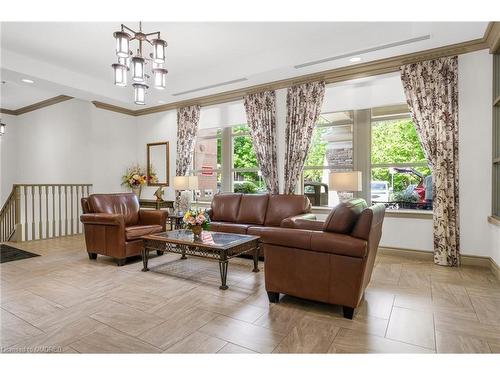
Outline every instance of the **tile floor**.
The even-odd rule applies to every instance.
[[[264,273],[251,273],[252,261],[248,259],[235,259],[229,264],[228,290],[220,291],[218,267],[214,261],[192,257],[181,261],[178,255],[168,254],[151,260],[151,272],[142,273],[140,260],[131,261],[123,267],[117,267],[110,258],[99,256],[96,262],[88,259],[82,235],[64,238],[29,242],[13,245],[43,256],[1,264],[0,268],[1,286],[1,351],[6,352],[119,353],[416,353],[500,353],[500,282],[488,269],[476,267],[448,268],[400,256],[379,255],[363,302],[352,321],[343,318],[339,307],[284,296],[278,304],[269,305],[264,287]]]

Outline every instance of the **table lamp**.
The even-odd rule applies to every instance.
[[[362,173],[359,171],[352,171],[348,172],[334,172],[330,173],[329,178],[329,189],[337,192],[353,192],[362,191]],[[346,199],[341,199],[339,194],[339,200],[344,200]]]
[[[198,176],[175,176],[173,182],[174,191],[175,190],[179,192],[176,198],[176,204],[178,213],[183,213],[188,210],[191,204],[193,191],[198,188]]]

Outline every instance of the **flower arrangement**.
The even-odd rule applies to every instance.
[[[140,187],[146,183],[147,179],[146,175],[143,169],[138,165],[136,165],[128,168],[122,178],[122,186],[126,186],[132,189]]]
[[[148,173],[149,179],[148,183],[150,184],[154,184],[158,183],[158,179],[157,175],[156,170],[153,166],[154,165],[150,164],[149,167]]]
[[[208,230],[210,221],[208,214],[203,210],[199,210],[193,209],[189,210],[184,214],[183,221],[187,229],[192,229],[193,233],[199,235],[202,229]]]

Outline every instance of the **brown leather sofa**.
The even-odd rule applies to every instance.
[[[141,254],[142,248],[141,236],[165,231],[168,212],[160,210],[145,210],[139,208],[139,202],[136,195],[131,193],[120,193],[116,194],[94,194],[81,199],[83,214],[79,217],[84,226],[84,231],[87,250],[90,259],[96,259],[98,254],[114,257],[119,267],[124,265],[127,257]]]
[[[315,215],[311,214],[311,205],[309,199],[303,195],[285,195],[226,193],[219,193],[214,196],[208,213],[211,219],[210,228],[211,231],[241,234],[259,235],[264,228],[269,227],[281,227],[286,226],[295,220],[304,219],[316,219]],[[261,248],[261,256],[264,252]]]
[[[265,265],[265,286],[270,302],[278,302],[280,292],[298,297],[333,304],[342,305],[345,318],[351,319],[363,296],[364,291],[370,280],[381,235],[385,208],[383,203],[368,207],[363,199],[356,199],[341,204],[332,210],[325,222],[295,218],[286,222],[286,228],[262,228],[260,234],[264,249]]]

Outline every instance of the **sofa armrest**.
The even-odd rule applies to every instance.
[[[124,219],[123,215],[119,214],[95,213],[89,213],[80,215],[80,219],[83,224],[103,225],[124,226]]]
[[[166,227],[166,221],[168,217],[168,212],[165,210],[152,210],[140,209],[139,214],[139,225],[161,225],[164,231]]]
[[[308,213],[307,214],[303,214],[287,218],[282,220],[280,224],[281,227],[289,228],[302,229],[318,230],[322,230],[322,226],[321,225],[321,229],[312,229],[318,227],[313,224],[313,228],[306,228],[298,227],[297,221],[303,225],[302,221],[314,221],[316,220],[316,216],[314,214]]]

